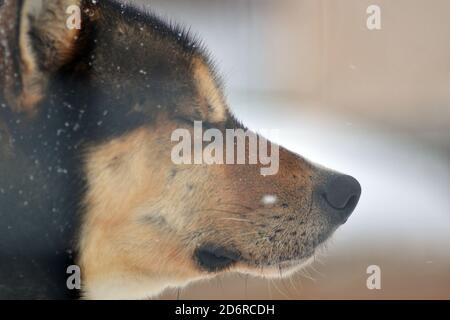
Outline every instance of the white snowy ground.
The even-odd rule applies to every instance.
[[[165,294],[165,298],[174,298],[178,294],[180,298],[229,299],[259,298],[263,299],[354,298],[450,298],[450,159],[431,147],[419,143],[411,137],[401,136],[356,119],[328,114],[290,99],[280,100],[261,97],[256,98],[235,96],[230,98],[230,104],[240,119],[252,129],[280,129],[280,144],[316,162],[356,177],[360,182],[363,190],[359,205],[347,223],[338,230],[331,240],[326,252],[318,255],[317,262],[300,274],[291,279],[273,281],[263,280],[234,275],[220,277],[215,280],[193,285],[178,292],[170,291]],[[366,270],[369,265],[378,265],[381,269],[381,290],[368,290],[366,286]]]

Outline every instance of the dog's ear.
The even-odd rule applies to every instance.
[[[17,6],[9,9],[16,13],[16,20],[8,22],[15,25],[14,31],[17,35],[8,40],[10,47],[15,48],[18,57],[10,64],[16,64],[14,75],[15,80],[14,93],[5,94],[9,103],[15,111],[30,113],[34,113],[36,106],[44,96],[49,77],[65,64],[70,62],[74,56],[78,37],[81,25],[77,25],[77,20],[72,24],[68,24],[69,18],[81,20],[80,0],[22,0],[18,1],[6,1],[2,10],[8,10],[7,6]],[[1,24],[7,24],[7,20]]]
[[[203,117],[201,118],[212,123],[216,123],[223,122],[227,119],[228,111],[222,89],[218,79],[216,77],[207,62],[200,58],[194,58],[193,71],[194,80],[199,94],[199,104],[197,111]]]

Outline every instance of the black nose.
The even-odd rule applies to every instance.
[[[324,188],[323,197],[332,214],[336,215],[343,224],[347,220],[355,208],[359,200],[361,193],[361,187],[358,181],[353,177],[346,175],[335,175],[327,181]]]

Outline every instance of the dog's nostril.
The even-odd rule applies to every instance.
[[[345,219],[350,215],[356,206],[358,202],[361,192],[361,187],[358,181],[354,178],[350,176],[346,175],[338,175],[340,176],[335,176],[328,181],[325,186],[323,195],[328,205],[334,209]]]

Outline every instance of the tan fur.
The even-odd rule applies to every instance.
[[[81,0],[65,0],[51,1],[45,0],[41,1],[31,0],[26,0],[23,5],[21,15],[19,41],[21,64],[22,91],[17,98],[15,105],[18,112],[24,112],[31,115],[36,112],[35,107],[44,97],[50,71],[55,70],[42,70],[38,65],[36,54],[30,43],[29,34],[32,27],[49,31],[45,33],[48,37],[48,41],[54,44],[54,49],[56,52],[49,53],[49,58],[55,69],[62,65],[70,59],[73,53],[75,40],[76,41],[79,30],[70,30],[66,28],[66,16],[63,10],[72,4],[79,5]]]
[[[160,230],[155,230],[140,220],[141,216],[148,214],[160,207],[169,207],[174,205],[169,196],[161,202],[161,194],[170,193],[175,197],[178,190],[167,190],[167,174],[171,155],[167,152],[166,164],[160,156],[164,150],[159,150],[154,138],[160,136],[162,128],[150,129],[142,128],[126,136],[106,144],[89,152],[86,166],[89,183],[85,219],[80,247],[82,253],[81,264],[86,284],[86,297],[98,297],[95,292],[106,285],[98,279],[104,279],[105,283],[126,281],[130,286],[142,283],[149,283],[146,289],[147,294],[155,294],[161,287],[152,292],[153,282],[164,282],[159,274],[169,269],[161,264],[169,260],[181,269],[173,271],[170,281],[176,282],[178,272],[181,279],[191,274],[183,270],[193,269],[191,261],[181,256],[177,257],[179,249],[176,242]],[[171,225],[175,228],[182,225],[174,212],[167,212],[167,219],[171,219]]]
[[[127,67],[146,62],[148,52],[158,51],[154,61],[164,66],[151,79],[140,74],[134,78],[119,72],[109,59],[110,43],[116,43],[115,38],[95,48],[103,59],[92,64],[86,84],[101,93],[92,97],[109,103],[108,110],[115,115],[107,125],[125,132],[120,137],[118,131],[111,135],[91,137],[93,121],[85,123],[85,128],[76,139],[85,148],[80,157],[86,185],[81,213],[82,221],[79,234],[77,264],[81,267],[84,298],[94,299],[155,297],[167,287],[185,285],[194,280],[209,278],[220,272],[238,272],[267,276],[287,275],[310,261],[318,245],[328,238],[337,226],[313,198],[318,195],[317,188],[323,181],[322,169],[313,165],[299,156],[283,148],[279,149],[279,169],[277,175],[261,175],[262,164],[222,165],[178,165],[171,161],[171,152],[174,145],[170,138],[175,129],[185,128],[193,136],[193,120],[202,120],[222,132],[229,127],[240,126],[231,116],[223,92],[206,60],[199,52],[187,54],[177,40],[150,34],[159,32],[152,26],[145,45],[155,45],[140,57],[141,61],[132,61]],[[18,95],[12,105],[16,110],[32,115],[39,111],[35,108],[46,92],[48,79],[70,61],[78,44],[78,32],[65,27],[65,8],[72,4],[78,4],[80,0],[27,0],[21,12],[19,70],[21,83],[20,92],[8,90]],[[232,249],[237,255],[231,258],[219,256],[219,268],[209,261],[202,263],[201,253],[217,246],[224,250]],[[115,104],[105,100],[103,93],[113,94],[119,88],[125,92],[120,98],[119,111],[115,110]],[[128,37],[139,30],[119,22],[115,36]],[[107,23],[107,17],[100,12],[92,12],[92,19]],[[37,30],[39,40],[30,45],[29,30]],[[133,118],[120,127],[123,108]],[[157,83],[155,92],[148,95],[143,85]],[[246,159],[256,159],[255,150],[247,149]],[[159,96],[170,95],[172,99],[161,99],[163,105],[156,105]],[[263,201],[268,194],[276,200],[270,203]],[[0,122],[0,134],[8,138]],[[231,263],[220,266],[221,257]],[[88,108],[97,108],[93,103],[88,103]],[[17,85],[7,78],[10,87]],[[117,86],[129,81],[128,87]],[[122,101],[130,101],[129,108]],[[4,155],[11,150],[0,150]],[[133,122],[135,115],[141,121]],[[39,48],[40,43],[49,44]]]
[[[201,102],[205,110],[205,114],[210,122],[214,123],[221,122],[225,121],[226,117],[226,112],[227,108],[223,94],[219,89],[216,82],[212,76],[211,70],[209,68],[205,63],[202,58],[195,58],[193,63],[194,67],[194,78],[196,81],[199,92],[199,96],[203,98]]]
[[[16,111],[30,113],[34,113],[33,107],[43,98],[43,92],[47,81],[46,77],[37,66],[36,58],[30,43],[28,33],[30,30],[30,17],[33,4],[29,0],[24,2],[24,3],[21,15],[19,41],[21,61],[22,77],[22,90],[21,94],[18,98],[17,109]]]
[[[296,192],[289,197],[300,195],[295,184],[300,182],[305,184],[305,195],[309,193],[308,180],[293,179],[291,170],[294,174],[300,170],[307,176],[309,168],[301,166],[292,154],[283,151],[283,172],[276,177],[262,178],[256,166],[212,166],[194,165],[176,166],[170,160],[171,145],[169,141],[170,134],[178,125],[162,115],[151,127],[140,128],[127,135],[90,149],[86,158],[86,169],[88,180],[88,189],[82,234],[80,238],[80,264],[83,276],[85,298],[95,299],[112,298],[138,298],[153,297],[169,286],[182,286],[193,280],[210,277],[209,273],[200,270],[193,259],[193,252],[198,245],[207,242],[237,245],[256,254],[270,254],[271,248],[267,252],[253,242],[258,229],[268,234],[274,229],[273,212],[277,209],[264,207],[259,200],[265,195],[290,185]],[[236,264],[236,271],[268,276],[280,274],[278,267],[262,269],[244,264]],[[306,196],[301,200],[297,200],[299,208],[308,208],[310,199]],[[252,211],[242,211],[242,206],[254,207]],[[163,218],[163,224],[153,223]],[[266,227],[258,226],[266,223]]]

